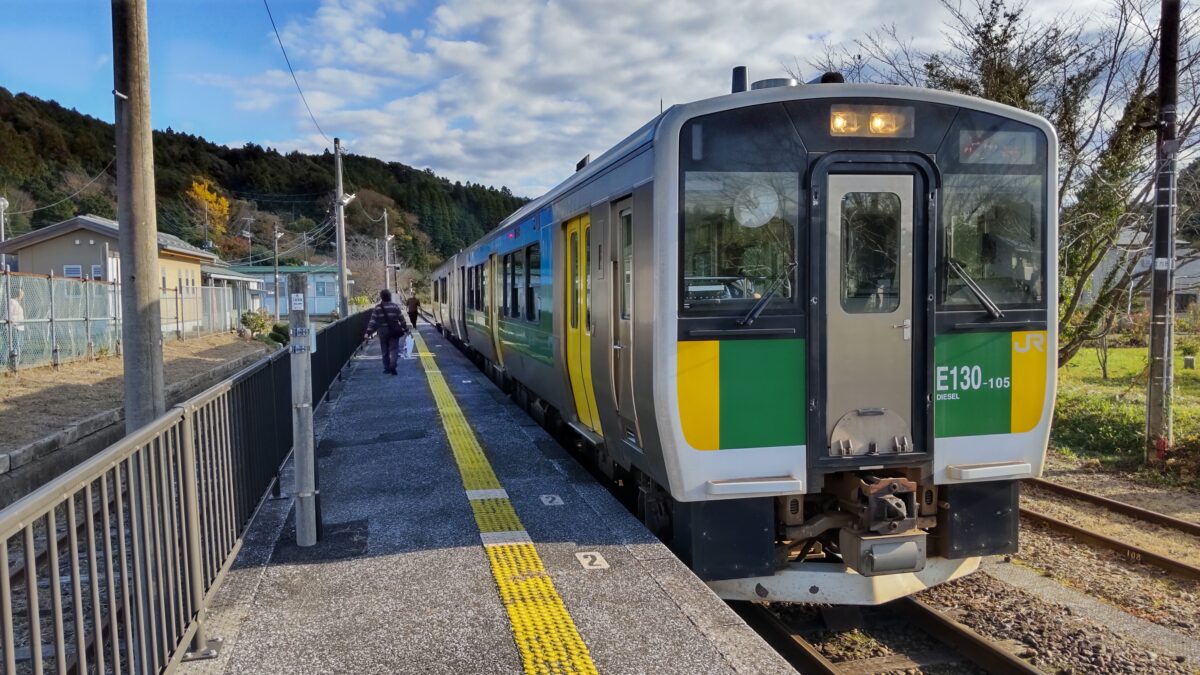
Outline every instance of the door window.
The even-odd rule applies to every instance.
[[[620,315],[622,319],[629,319],[631,314],[632,268],[633,245],[632,240],[632,212],[627,210],[620,214],[621,260],[621,280],[622,285]]]
[[[570,319],[570,326],[573,328],[578,328],[578,310],[580,287],[580,275],[578,253],[578,247],[579,241],[577,232],[570,233],[570,241],[568,253],[570,260],[570,271],[571,277],[569,311]]]
[[[590,225],[584,228],[584,240],[585,284],[585,331],[590,333],[591,323],[591,299],[592,287],[590,273],[591,273],[590,260]]]
[[[901,290],[901,199],[897,194],[889,192],[849,192],[841,199],[841,306],[848,313],[888,313],[896,310],[900,304]]]

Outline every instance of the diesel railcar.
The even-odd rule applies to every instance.
[[[572,427],[601,472],[637,489],[638,515],[723,598],[872,605],[971,573],[982,556],[1017,550],[1019,480],[1041,473],[1053,407],[1056,342],[1056,135],[1040,116],[977,98],[898,86],[772,81],[747,89],[734,93],[670,108],[443,264],[431,277],[435,322],[538,418]]]

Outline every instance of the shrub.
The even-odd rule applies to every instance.
[[[1079,457],[1096,457],[1107,463],[1123,465],[1139,462],[1143,456],[1145,415],[1144,409],[1138,404],[1119,400],[1111,395],[1059,390],[1050,440],[1055,447],[1068,450]]]
[[[274,341],[281,345],[288,345],[290,340],[289,323],[281,322],[273,325],[268,337],[269,337]]]
[[[246,329],[250,331],[252,337],[257,336],[267,329],[267,318],[265,314],[259,312],[247,311],[241,315],[241,323]]]
[[[1184,356],[1195,356],[1200,353],[1200,340],[1195,337],[1186,337],[1179,340],[1177,347],[1178,352]]]

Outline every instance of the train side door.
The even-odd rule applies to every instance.
[[[487,324],[492,336],[498,363],[503,364],[503,355],[501,349],[501,341],[499,315],[500,298],[503,292],[501,266],[496,254],[492,253],[484,264],[482,275],[483,301]]]
[[[632,403],[632,319],[633,225],[632,202],[628,199],[615,205],[616,219],[615,223],[616,261],[613,265],[612,285],[614,340],[612,363],[615,386],[617,411],[622,417],[631,420],[635,418]]]
[[[590,281],[590,219],[587,214],[567,222],[564,228],[566,258],[566,303],[567,367],[577,414],[582,424],[596,433],[601,433],[591,376],[591,326],[589,285]]]
[[[826,399],[825,422],[830,455],[837,456],[888,454],[913,450],[913,335],[914,176],[907,174],[885,175],[857,175],[835,174],[828,177],[825,244],[826,344]]]

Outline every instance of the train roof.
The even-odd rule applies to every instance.
[[[462,249],[460,253],[526,219],[571,190],[645,146],[653,143],[662,128],[677,129],[687,120],[695,117],[753,105],[817,98],[883,98],[925,101],[986,112],[1029,124],[1045,131],[1052,142],[1056,142],[1056,133],[1052,125],[1042,117],[1028,111],[976,97],[938,90],[897,85],[829,83],[774,87],[728,94],[683,104],[673,105],[652,119],[630,135],[544,194],[532,200],[510,215],[486,234]]]

